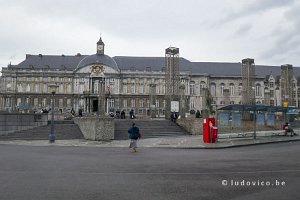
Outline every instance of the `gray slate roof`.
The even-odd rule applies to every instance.
[[[71,56],[59,55],[61,56],[55,55],[43,55],[39,54],[41,55],[28,55],[26,59],[17,65],[16,66],[16,67],[21,68],[31,68],[32,66],[35,68],[45,68],[49,67],[51,69],[56,69],[56,68],[60,69],[64,67],[68,70],[74,70],[82,59],[88,55],[81,55]]]
[[[68,70],[74,70],[78,67],[81,67],[90,63],[94,63],[101,62],[106,62],[101,64],[106,64],[114,68],[124,70],[129,70],[133,68],[136,70],[144,71],[148,66],[154,71],[161,71],[165,64],[165,57],[138,57],[116,56],[112,58],[106,55],[103,55],[100,60],[97,55],[79,55],[74,56],[54,55],[30,55],[23,61],[17,65],[12,65],[8,67],[15,68],[13,67],[22,68],[41,68],[60,69],[64,68]],[[192,62],[184,58],[180,58],[180,71],[186,71],[191,73],[195,73],[208,74],[214,76],[241,76],[241,63],[239,62],[234,63],[218,62]],[[256,65],[256,73],[257,77],[263,78],[270,74],[271,74],[275,77],[280,75],[280,66],[274,66]],[[300,76],[300,67],[294,67],[293,69],[296,77]]]

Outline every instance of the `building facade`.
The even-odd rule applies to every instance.
[[[42,109],[49,109],[51,104],[51,93],[49,85],[55,83],[58,87],[55,97],[55,111],[68,112],[73,108],[77,113],[80,108],[86,113],[106,113],[124,110],[128,113],[132,109],[139,115],[150,115],[154,111],[156,117],[165,117],[167,100],[166,81],[166,57],[131,57],[119,56],[111,57],[105,54],[105,45],[101,38],[96,45],[96,53],[92,55],[84,55],[78,54],[73,56],[61,55],[26,55],[26,59],[17,65],[10,65],[2,68],[0,95],[0,110],[12,112],[12,111],[27,112],[34,111],[38,112]],[[179,76],[180,94],[180,98],[184,103],[185,112],[189,113],[198,110],[204,110],[211,106],[215,110],[225,105],[242,103],[243,89],[242,63],[202,62],[192,62],[183,58],[179,57]],[[298,76],[300,71],[291,65],[273,66],[265,66],[253,65],[255,69],[255,76],[252,88],[253,90],[255,103],[279,106],[286,105],[299,107],[300,83]],[[207,101],[208,93],[211,101]]]

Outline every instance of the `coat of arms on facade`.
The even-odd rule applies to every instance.
[[[93,65],[91,68],[91,73],[94,75],[104,75],[104,66],[100,65]]]

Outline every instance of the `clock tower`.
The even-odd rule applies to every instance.
[[[101,36],[99,40],[97,43],[97,54],[102,54],[103,56],[104,52],[104,48],[105,44],[103,42]]]

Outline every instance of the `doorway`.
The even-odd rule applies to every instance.
[[[98,112],[98,100],[93,100],[93,112]]]

